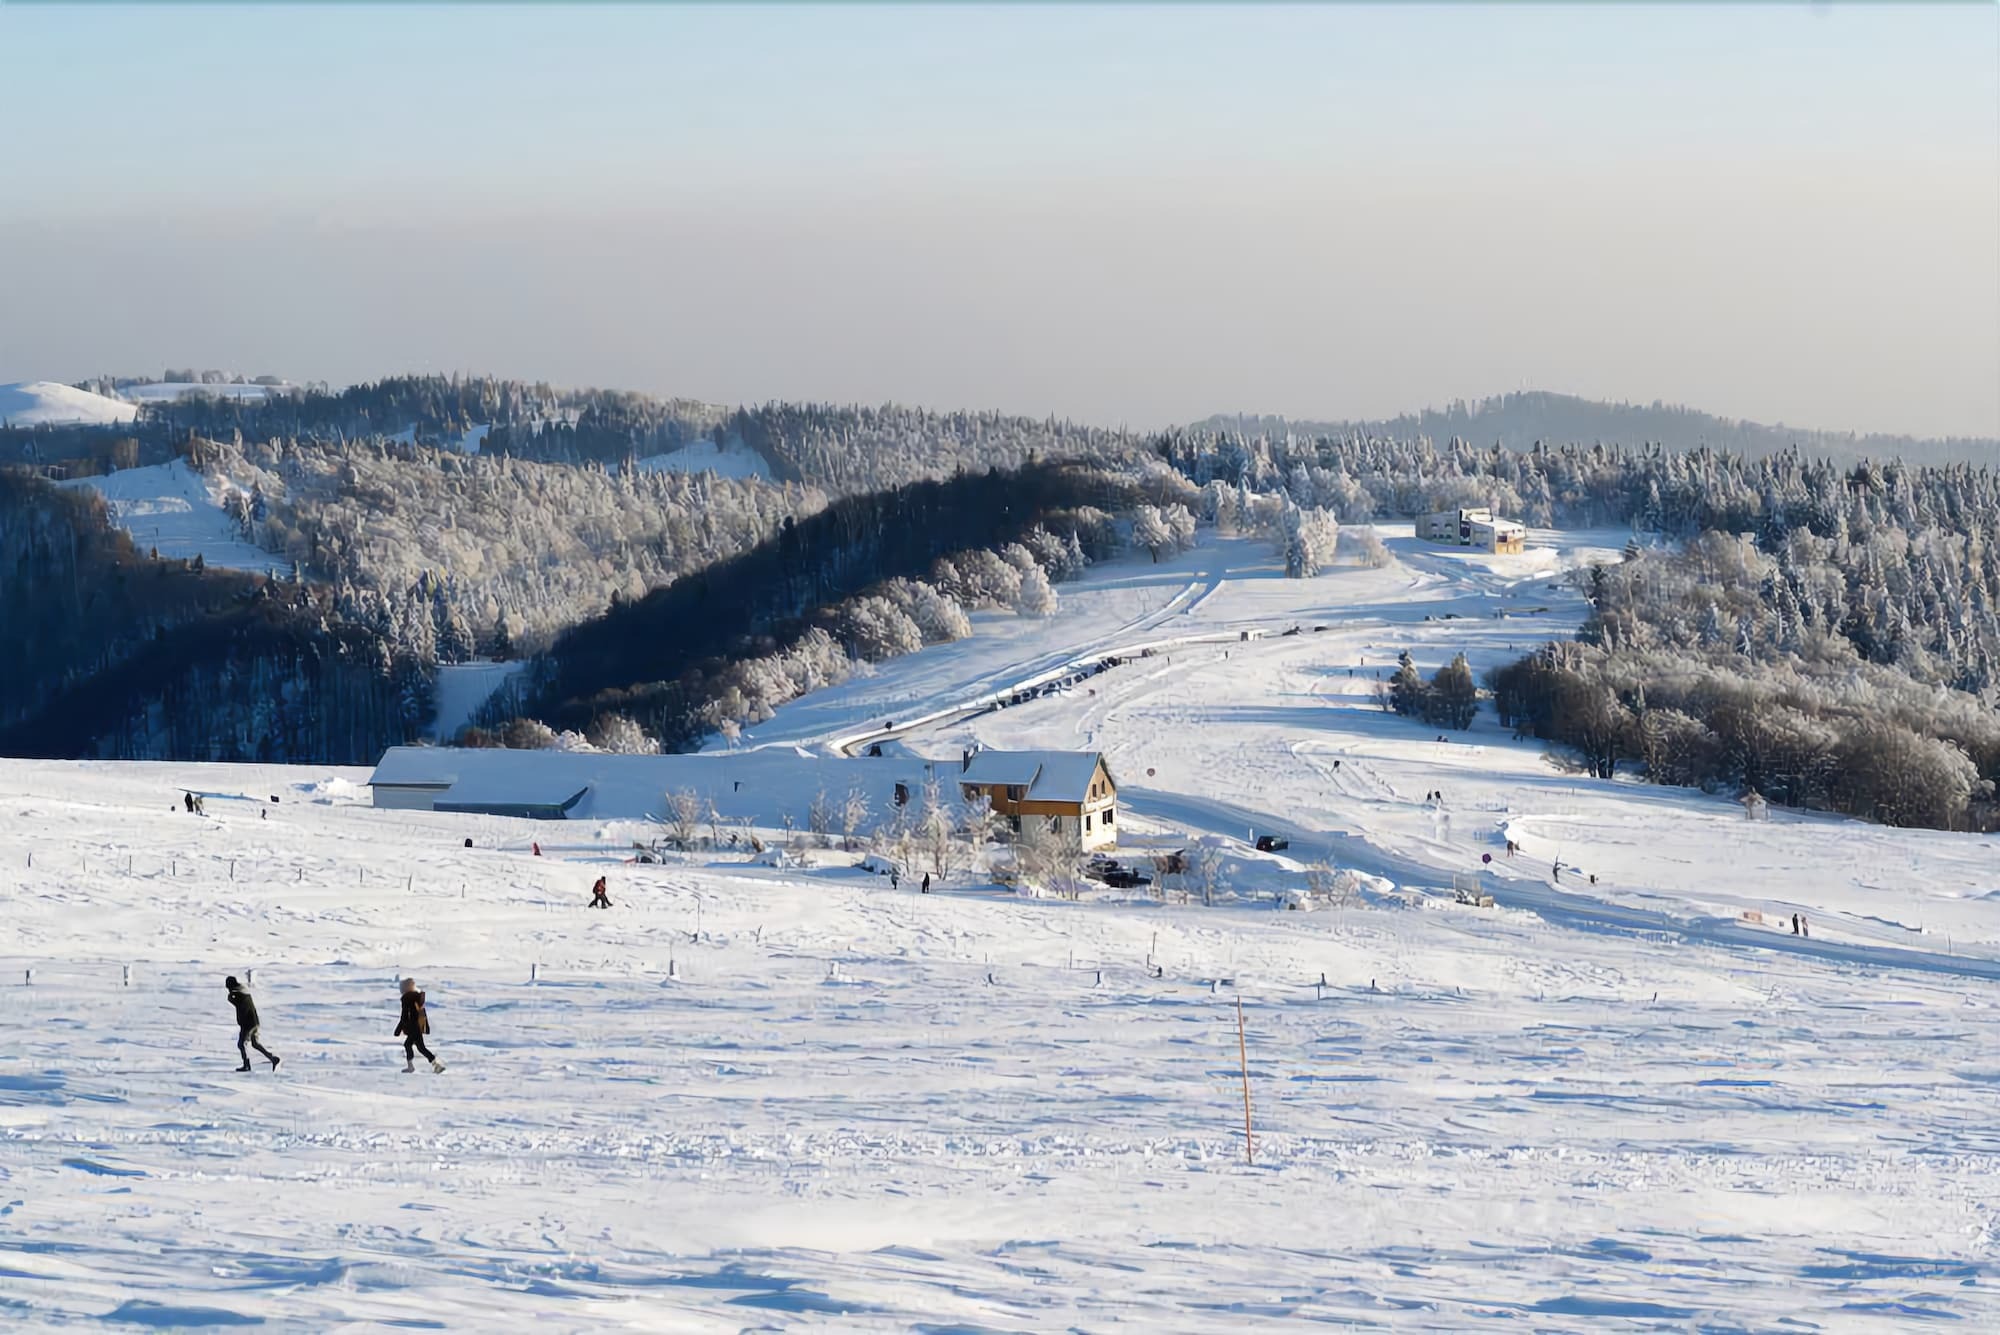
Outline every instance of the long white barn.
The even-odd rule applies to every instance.
[[[729,753],[631,755],[591,752],[404,746],[389,749],[377,764],[369,784],[376,808],[476,813],[536,819],[663,818],[668,792],[692,791],[724,820],[750,820],[768,828],[790,821],[797,829],[808,829],[811,810],[820,793],[835,806],[857,789],[867,798],[873,821],[879,821],[900,804],[922,802],[925,783],[935,777],[946,801],[957,800],[958,761],[933,762],[907,755],[846,759],[775,748]]]

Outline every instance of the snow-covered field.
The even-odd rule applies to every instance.
[[[137,417],[137,405],[56,382],[35,381],[0,385],[0,426],[30,427],[52,425],[128,423]]]
[[[105,499],[113,523],[126,530],[139,551],[155,550],[164,558],[191,559],[199,555],[208,566],[288,574],[292,563],[243,539],[239,528],[221,506],[230,483],[191,470],[183,459],[167,463],[123,470],[61,484],[96,489]]]
[[[1081,657],[1145,642],[1156,649],[1067,692],[900,736],[911,751],[953,757],[964,740],[1106,749],[1133,838],[1288,833],[1285,858],[1238,857],[1244,877],[1279,883],[1317,855],[1392,879],[1404,893],[1338,911],[1021,900],[972,883],[922,897],[850,868],[781,869],[724,856],[649,867],[617,863],[625,829],[368,809],[359,771],[2,761],[0,968],[10,1042],[0,1049],[0,1312],[15,1327],[83,1323],[602,1329],[1240,1330],[1296,1322],[1409,1330],[1887,1330],[1943,1319],[1977,1330],[2000,1324],[1994,1217],[2000,901],[1984,899],[1991,841],[1785,816],[1753,826],[1724,798],[1568,778],[1484,718],[1451,741],[1373,708],[1373,674],[1406,645],[1427,669],[1462,647],[1480,664],[1574,624],[1579,604],[1552,573],[1620,535],[1538,536],[1549,551],[1510,561],[1419,547],[1399,534],[1393,566],[1284,581],[1255,543],[1216,543],[1169,562],[1102,567],[1048,620],[987,619],[973,640],[912,656],[782,711],[751,743],[827,748],[860,729],[950,707]],[[401,1073],[392,980],[413,971],[428,989],[443,1075]],[[222,975],[252,969],[267,1042],[286,1064],[238,1076]],[[1498,909],[1457,907],[1440,888],[1488,852]],[[1745,906],[1808,912],[1812,939],[1735,923]],[[1256,1159],[1245,1163],[1237,1002],[1244,1016]],[[614,912],[583,908],[597,875],[609,874]],[[206,816],[179,809],[183,787],[206,793]]]

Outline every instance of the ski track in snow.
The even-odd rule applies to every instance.
[[[1232,1331],[1303,1322],[1396,1330],[1889,1329],[1946,1319],[1975,1330],[2000,1323],[1993,1224],[2000,928],[1989,840],[1788,814],[1752,826],[1723,798],[1561,775],[1485,718],[1452,741],[1373,707],[1374,678],[1407,646],[1427,672],[1462,647],[1480,667],[1575,623],[1576,596],[1505,565],[1391,539],[1398,565],[1282,581],[1258,544],[1215,542],[1172,562],[1101,567],[1045,623],[983,617],[979,634],[790,705],[756,739],[821,744],[901,713],[941,711],[1118,644],[1262,628],[1270,639],[1179,643],[1056,695],[910,732],[903,744],[942,757],[966,743],[1104,746],[1120,779],[1128,838],[1288,834],[1282,856],[1230,846],[1238,890],[1294,885],[1315,857],[1393,879],[1405,892],[1350,911],[1021,899],[957,882],[926,898],[844,868],[782,869],[699,855],[653,867],[622,864],[615,827],[368,809],[364,770],[1,761],[0,938],[0,1318],[11,1330],[69,1325],[515,1328]],[[401,1073],[393,979],[413,971],[427,989],[443,1075]],[[247,969],[281,1069],[238,1075],[222,978]],[[1497,910],[1456,907],[1438,888],[1490,851]],[[1257,1155],[1245,1164],[1235,1001],[1244,1001]],[[1807,911],[1811,940],[1738,922],[1744,907]],[[596,875],[609,874],[616,911],[582,909]],[[179,810],[185,788],[205,794],[205,817]]]

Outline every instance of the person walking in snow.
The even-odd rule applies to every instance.
[[[195,800],[191,791],[184,791],[184,805],[187,813],[192,814],[195,809]]]
[[[239,1031],[237,1042],[242,1063],[237,1070],[248,1073],[252,1068],[247,1049],[253,1047],[269,1061],[274,1072],[282,1060],[263,1046],[260,1041],[260,1018],[251,994],[242,988],[234,975],[226,978],[227,996],[234,1009]]]
[[[890,876],[892,890],[898,889],[900,879],[898,869],[891,867]]]
[[[423,1036],[430,1031],[425,1003],[425,994],[417,988],[414,978],[404,978],[401,984],[401,1014],[394,1034],[403,1038],[406,1056],[405,1073],[415,1072],[415,1054],[420,1052],[431,1063],[433,1071],[441,1073],[445,1068],[423,1041]]]
[[[1810,938],[1809,922],[1804,914],[1798,915],[1799,934],[1803,937]]]
[[[1795,912],[1790,915],[1791,919],[1792,935],[1800,935],[1800,915]]]
[[[928,894],[931,882],[931,877],[930,873],[925,873],[922,878],[921,889],[921,893]]]
[[[593,887],[592,894],[592,900],[589,907],[593,909],[608,909],[613,906],[608,898],[607,878],[600,876]]]

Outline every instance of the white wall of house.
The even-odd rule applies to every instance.
[[[435,803],[443,789],[429,787],[376,784],[371,789],[373,797],[372,805],[378,808],[427,811],[435,809]]]

